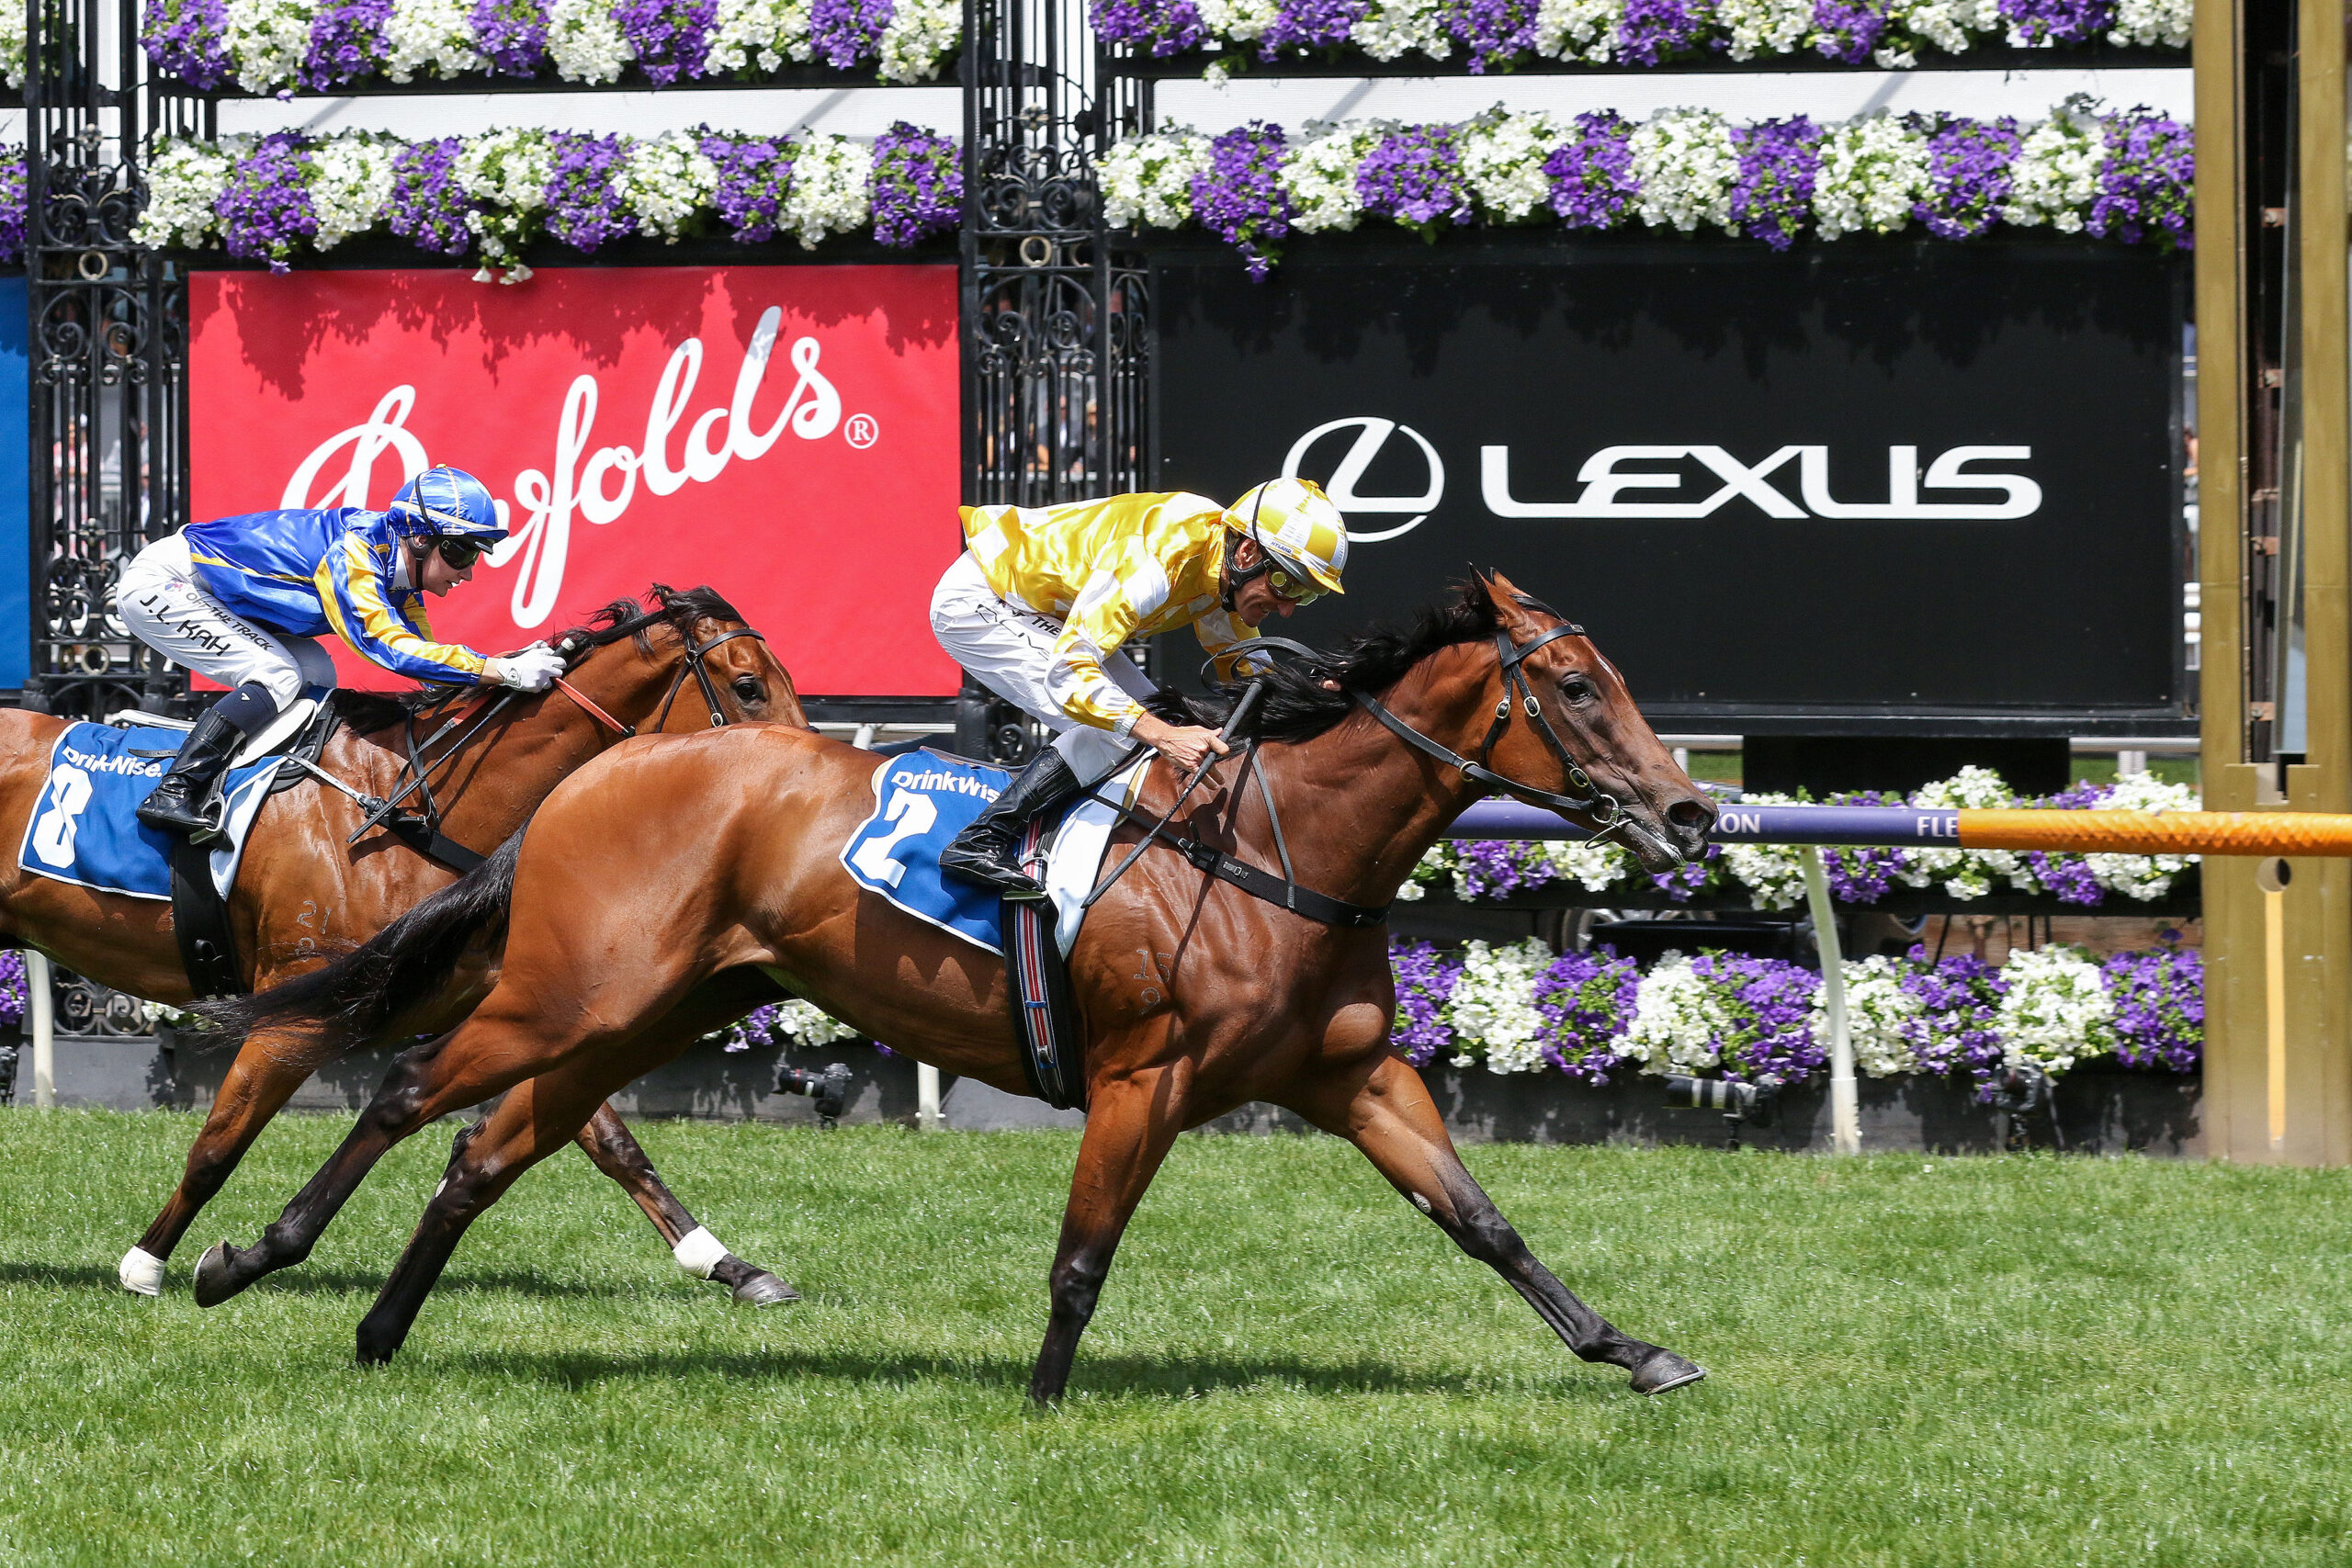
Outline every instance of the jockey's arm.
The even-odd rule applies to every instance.
[[[1106,653],[1125,644],[1152,606],[1140,605],[1114,565],[1100,566],[1087,581],[1055,646],[1053,662],[1047,675],[1047,689],[1073,720],[1150,745],[1182,768],[1193,768],[1211,751],[1223,755],[1228,749],[1212,729],[1170,724],[1148,712],[1107,675],[1102,662]],[[1159,574],[1159,592],[1165,593],[1165,572]]]
[[[488,659],[463,645],[435,642],[409,625],[384,598],[376,567],[364,539],[354,534],[336,541],[316,570],[314,582],[331,626],[356,652],[379,666],[415,680],[444,683],[481,683],[492,679]]]

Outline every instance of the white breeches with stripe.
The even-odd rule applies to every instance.
[[[209,593],[197,576],[184,536],[176,534],[146,547],[123,569],[117,591],[117,611],[133,635],[163,655],[232,690],[249,682],[266,687],[282,713],[310,686],[334,687],[338,677],[330,656],[315,638],[266,629],[234,613]]]
[[[1055,746],[1081,782],[1091,784],[1109,775],[1135,743],[1069,717],[1049,694],[1046,678],[1063,626],[1052,619],[1006,603],[989,584],[976,558],[967,551],[942,576],[931,605],[931,622],[940,644],[974,679],[1056,732]],[[1102,670],[1121,689],[1140,699],[1155,688],[1132,661],[1114,650],[1102,657]]]

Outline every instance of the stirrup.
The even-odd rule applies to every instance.
[[[944,874],[967,883],[996,888],[1003,897],[1019,900],[1042,900],[1047,897],[1046,890],[1023,870],[1008,859],[965,850],[959,853],[952,841],[941,853],[940,869]]]

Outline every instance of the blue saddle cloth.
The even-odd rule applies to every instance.
[[[845,843],[840,860],[854,879],[911,915],[1001,955],[1002,947],[999,894],[994,889],[944,876],[939,868],[940,851],[995,800],[1012,777],[1008,772],[922,750],[891,759],[876,772],[876,808]]]
[[[40,875],[110,893],[164,901],[171,897],[169,858],[176,836],[141,824],[134,816],[177,753],[185,734],[176,728],[132,728],[81,723],[65,729],[53,745],[45,793],[30,816],[18,859],[23,869]],[[226,837],[212,848],[209,858],[215,886],[224,898],[232,886],[246,836],[284,759],[275,757],[230,772],[226,783]]]

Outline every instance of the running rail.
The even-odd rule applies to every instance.
[[[1714,842],[1812,845],[1879,845],[2092,853],[2352,856],[2352,815],[2287,812],[2121,811],[2045,809],[1970,809],[1734,804],[1723,806],[1710,839]],[[1505,798],[1473,803],[1448,832],[1455,839],[1541,840],[1583,836],[1580,830],[1548,810]]]

